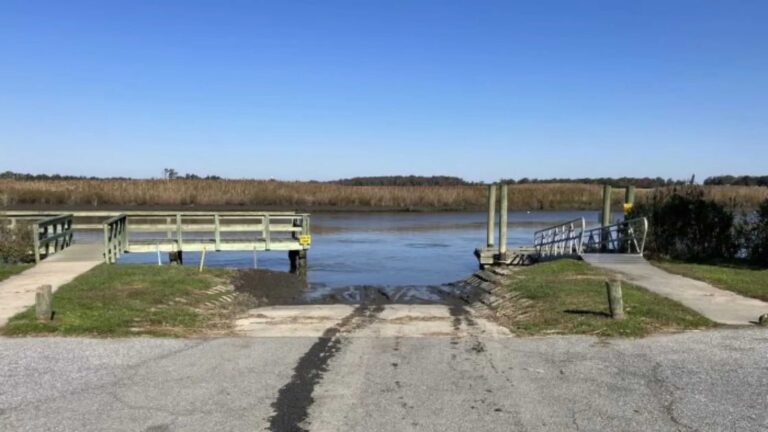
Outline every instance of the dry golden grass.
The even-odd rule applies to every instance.
[[[170,181],[160,180],[71,180],[39,181],[0,180],[0,206],[7,208],[19,208],[33,206],[83,208],[110,206],[137,207],[166,206],[232,207],[304,209],[461,210],[478,210],[486,207],[486,186],[421,186],[405,187],[383,186],[349,186],[312,182],[293,182],[250,180],[191,180],[179,179]],[[601,186],[582,184],[524,184],[510,186],[509,205],[511,209],[595,209],[601,206]],[[752,208],[768,196],[768,188],[735,186],[709,186],[704,188],[707,196],[724,203],[736,202]],[[623,199],[623,189],[614,189],[613,201],[618,209]],[[642,200],[651,190],[638,190],[637,197]]]

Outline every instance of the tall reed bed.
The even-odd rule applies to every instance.
[[[303,209],[396,210],[480,210],[485,208],[487,193],[486,186],[350,186],[313,182],[295,182],[252,180],[176,180],[0,180],[0,206],[7,208],[19,208],[33,206],[88,208],[104,206],[140,207],[167,206],[230,207]],[[509,205],[512,210],[532,210],[595,209],[600,208],[602,188],[598,185],[576,184],[523,184],[509,186]],[[708,197],[727,204],[734,203],[749,207],[755,207],[768,196],[768,188],[733,186],[708,186],[703,189]],[[623,189],[614,189],[613,202],[618,208],[623,198]],[[649,191],[638,189],[638,200]]]

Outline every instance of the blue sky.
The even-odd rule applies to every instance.
[[[657,176],[679,178],[725,174],[767,174],[768,153],[768,1],[497,1],[146,1],[5,1],[0,5],[0,171],[148,177],[161,175],[165,166],[179,171],[237,177],[321,180],[352,176],[401,174],[456,175],[472,180],[491,180],[503,177]]]

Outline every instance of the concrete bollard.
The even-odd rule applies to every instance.
[[[51,320],[52,316],[52,285],[42,285],[37,288],[36,293],[36,316],[39,322],[47,322]]]
[[[610,314],[613,319],[620,320],[625,319],[622,294],[621,283],[620,279],[612,279],[607,281],[606,282],[608,301]]]

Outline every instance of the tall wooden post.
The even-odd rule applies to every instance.
[[[499,211],[500,213],[499,236],[499,259],[505,261],[506,261],[507,245],[507,232],[508,210],[508,185],[502,183],[500,193],[500,207]]]
[[[496,184],[491,184],[488,188],[488,206],[487,229],[487,248],[491,249],[494,245],[495,226],[494,228],[495,220],[496,188]]]
[[[603,190],[603,206],[601,220],[601,226],[605,228],[601,231],[601,243],[600,252],[607,252],[610,235],[609,229],[604,227],[611,225],[611,201],[612,187],[609,185],[604,185]]]
[[[625,197],[623,209],[624,213],[624,221],[628,220],[628,215],[632,210],[634,206],[635,196],[635,186],[631,185],[628,185],[625,191]],[[627,253],[631,253],[631,241],[628,230],[626,226],[622,226],[622,228],[620,232],[621,236],[622,250]]]
[[[632,185],[631,185],[626,188],[625,195],[625,213],[627,213],[631,209],[634,204],[635,201],[636,187]]]
[[[609,185],[604,185],[603,190],[603,203],[602,218],[601,223],[603,227],[611,225],[611,203],[612,187]]]

